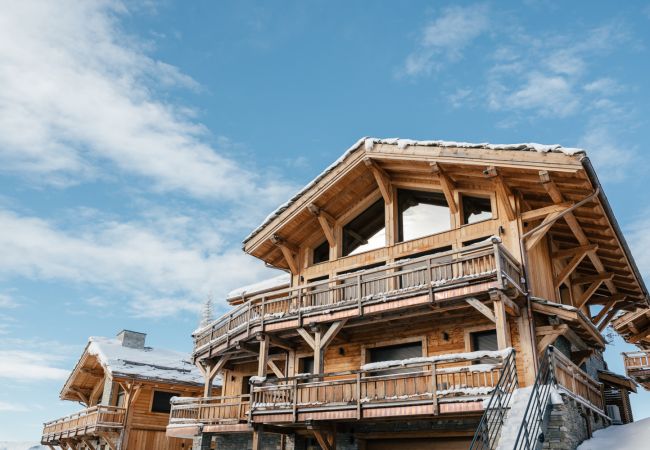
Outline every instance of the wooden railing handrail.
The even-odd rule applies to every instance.
[[[105,405],[95,405],[64,417],[47,422],[44,423],[44,426],[52,425],[58,423],[64,422],[76,419],[80,417],[86,416],[102,412],[117,413],[125,412],[125,408],[115,406]]]
[[[590,404],[596,407],[602,412],[604,411],[604,401],[602,397],[602,388],[603,384],[594,379],[566,356],[556,349],[552,353],[553,368],[556,373],[556,380],[560,381],[557,375],[557,367],[558,363],[568,370],[572,376],[572,381],[571,385],[567,385],[559,383],[562,387],[585,400]],[[581,383],[594,397],[585,397],[578,390],[577,383]],[[597,404],[592,400],[598,400]]]
[[[244,325],[250,326],[251,322],[264,322],[267,311],[274,312],[273,305],[291,302],[295,299],[299,302],[307,296],[314,296],[347,288],[358,287],[359,282],[366,284],[388,280],[397,276],[405,277],[411,274],[470,261],[474,259],[493,255],[496,261],[504,259],[508,267],[502,267],[498,261],[491,273],[499,272],[497,276],[500,281],[503,276],[519,290],[523,292],[520,284],[521,280],[508,273],[514,270],[517,274],[521,273],[520,265],[497,239],[472,245],[459,250],[453,250],[415,258],[402,260],[386,265],[362,271],[363,275],[372,277],[367,280],[359,281],[360,271],[343,274],[329,279],[276,290],[252,296],[244,303],[236,307],[195,334],[195,348],[200,348],[216,339],[226,338],[231,331]],[[415,264],[425,262],[426,266],[408,268],[397,273],[391,269]],[[300,303],[294,311],[290,305],[285,306],[285,313],[299,312],[304,307]],[[350,300],[346,299],[333,302],[329,306],[335,306]],[[454,260],[440,261],[449,256],[453,256]],[[362,299],[362,293],[357,291],[356,296]],[[454,281],[448,279],[450,286]],[[267,299],[271,296],[276,298]]]

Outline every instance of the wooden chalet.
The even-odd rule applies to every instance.
[[[166,437],[165,430],[169,420],[170,398],[178,396],[189,398],[202,396],[204,387],[203,377],[199,370],[190,362],[188,356],[177,352],[145,347],[145,334],[123,329],[115,338],[91,337],[84,351],[65,384],[60,394],[60,399],[80,402],[86,408],[68,416],[44,423],[41,443],[51,448],[58,446],[63,450],[179,450],[191,447],[191,440]],[[215,388],[211,394],[219,394],[219,389]]]
[[[361,448],[373,450],[405,445],[411,449],[466,448],[479,442],[491,449],[499,434],[491,429],[496,422],[502,423],[509,396],[516,387],[544,385],[541,373],[592,416],[609,422],[598,369],[605,369],[601,354],[606,344],[602,332],[617,314],[648,307],[648,294],[592,166],[584,151],[533,144],[499,145],[369,138],[360,140],[329,168],[265,220],[244,240],[243,251],[288,274],[238,290],[228,297],[231,310],[194,334],[193,358],[206,375],[205,386],[209,391],[213,376],[223,376],[222,396],[174,401],[167,435],[195,438],[195,448],[229,448],[250,438],[252,448]]]
[[[636,345],[639,349],[633,352],[627,352],[623,353],[624,363],[627,375],[633,379],[647,390],[650,390],[650,308],[639,308],[638,310],[622,314],[613,323],[614,329],[623,337],[626,342]]]

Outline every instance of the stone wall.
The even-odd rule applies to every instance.
[[[552,405],[547,423],[545,428],[543,449],[556,450],[575,450],[579,444],[590,437],[597,430],[607,426],[604,419],[568,396],[562,394],[563,404]]]

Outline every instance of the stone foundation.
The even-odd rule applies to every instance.
[[[564,404],[558,405],[552,405],[547,422],[545,427],[544,440],[542,448],[552,450],[575,450],[584,440],[589,439],[596,430],[603,428],[608,425],[604,418],[585,407],[568,396],[562,395]]]

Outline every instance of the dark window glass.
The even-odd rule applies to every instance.
[[[242,387],[241,391],[242,395],[246,395],[250,394],[250,387],[251,389],[250,382],[250,376],[244,376],[242,379]]]
[[[462,202],[463,224],[469,224],[492,218],[491,202],[490,198],[461,195]]]
[[[330,248],[329,243],[326,239],[326,241],[316,247],[313,251],[313,263],[316,264],[323,262],[329,261],[330,253]]]
[[[496,330],[491,330],[479,332],[471,333],[472,347],[473,351],[494,351],[498,350],[498,344]],[[489,364],[499,363],[498,358],[482,358],[476,363]]]
[[[497,338],[496,329],[487,331],[472,333],[472,345],[474,351],[494,351],[498,350]]]
[[[312,357],[302,357],[304,358],[299,358],[299,373],[313,373],[314,371],[314,358]]]
[[[380,199],[369,207],[358,216],[343,227],[343,256],[351,255],[360,253],[385,246],[385,214],[384,201]]]
[[[152,404],[151,411],[158,413],[169,413],[171,409],[170,401],[172,397],[180,395],[177,393],[158,391],[154,391]]]
[[[401,344],[374,348],[369,350],[369,362],[377,362],[409,359],[422,356],[422,342],[415,342],[413,343]],[[405,368],[400,369],[384,370],[381,371],[372,375],[381,375],[413,371],[413,369]]]
[[[447,202],[443,194],[438,192],[429,192],[410,190],[404,190],[400,189],[398,192],[398,213],[399,241],[406,241],[448,230],[451,228],[451,218]]]

